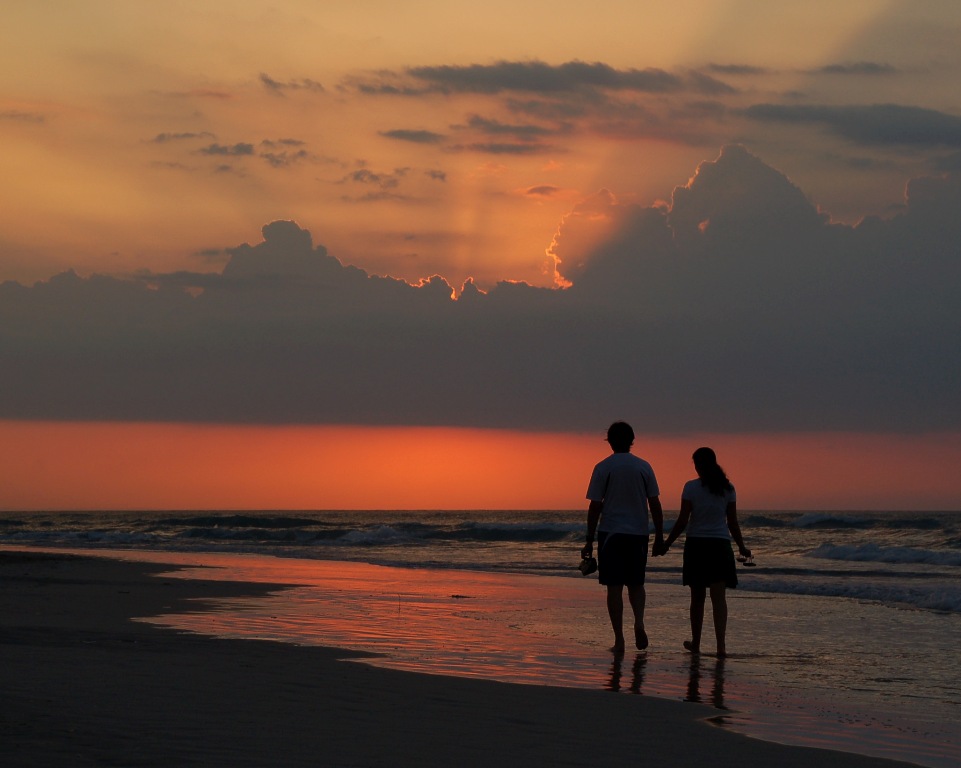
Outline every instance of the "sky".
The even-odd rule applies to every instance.
[[[579,508],[608,423],[625,418],[639,434],[636,451],[653,462],[671,509],[698,445],[712,444],[738,486],[742,507],[777,509],[961,509],[954,478],[961,455],[961,219],[960,10],[954,2],[595,2],[589,8],[555,3],[369,2],[13,2],[0,35],[0,449],[0,509],[193,508]]]

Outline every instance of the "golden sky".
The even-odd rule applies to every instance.
[[[20,489],[0,506],[216,506],[417,507],[578,507],[595,448],[591,430],[624,417],[671,456],[669,477],[681,482],[688,454],[706,439],[791,462],[809,462],[833,477],[826,497],[799,497],[786,474],[742,466],[757,488],[755,507],[961,506],[941,461],[961,458],[958,353],[957,170],[961,166],[960,7],[945,1],[757,2],[706,0],[649,3],[603,0],[584,6],[537,1],[173,2],[6,2],[0,46],[0,280],[0,433],[1,450],[25,464],[7,479]],[[474,469],[446,472],[471,492],[442,502],[426,480],[437,457],[427,452],[404,492],[395,461],[383,475],[396,481],[358,498],[309,470],[359,424],[417,457],[421,446],[456,435]],[[517,444],[569,466],[564,481],[531,490],[489,459],[491,440],[508,456]],[[135,427],[150,447],[140,464],[113,471],[117,457],[75,473],[86,440],[99,455]],[[908,484],[882,485],[860,469],[834,477],[839,456],[876,451],[886,462],[910,466]],[[276,451],[253,490],[208,456],[238,451],[250,463],[266,434]],[[310,281],[310,293],[277,291],[260,279],[273,270]],[[477,291],[477,312],[449,299],[469,281]],[[32,497],[23,478],[60,478]],[[193,476],[169,456],[195,456]],[[607,326],[626,338],[593,344]],[[179,475],[179,497],[157,479]],[[845,452],[824,447],[841,434]]]
[[[900,205],[906,179],[931,169],[932,147],[850,144],[814,124],[771,126],[744,119],[736,110],[758,103],[847,105],[894,103],[950,112],[956,109],[958,11],[952,3],[845,2],[598,2],[585,9],[552,3],[372,2],[223,2],[147,4],[93,0],[86,2],[9,3],[0,37],[0,172],[8,182],[0,191],[0,278],[34,281],[70,267],[81,273],[214,268],[223,264],[213,253],[256,238],[261,225],[278,218],[295,219],[344,263],[414,281],[438,272],[455,285],[472,275],[483,284],[506,278],[549,285],[543,255],[561,218],[578,201],[606,187],[621,199],[664,200],[724,143],[740,141],[791,177],[815,202],[840,219],[850,221]],[[656,71],[679,81],[663,90],[622,90],[600,96],[588,88],[557,92],[511,90],[502,78],[500,91],[457,90],[454,82],[411,78],[417,68],[495,67],[503,62],[561,65],[571,62],[599,63],[620,73]],[[387,83],[421,91],[416,96],[373,94],[363,88]],[[437,136],[431,141],[389,137],[398,130]],[[696,78],[709,78],[729,90],[713,89]],[[558,72],[554,87],[567,87]]]

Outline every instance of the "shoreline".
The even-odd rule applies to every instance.
[[[641,755],[671,765],[739,766],[757,761],[793,768],[889,768],[910,763],[758,740],[709,724],[716,711],[706,706],[645,696],[611,696],[608,692],[500,682],[407,672],[367,664],[343,663],[370,655],[338,649],[255,640],[233,640],[179,632],[132,618],[207,610],[206,599],[266,596],[286,585],[157,577],[178,567],[105,557],[20,551],[0,551],[0,684],[4,693],[0,707],[0,760],[6,766],[158,765],[251,766],[259,765],[430,766],[507,764],[620,765]]]

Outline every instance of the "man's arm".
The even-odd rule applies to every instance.
[[[593,551],[593,546],[596,530],[601,513],[603,502],[599,501],[591,501],[589,507],[587,517],[587,527],[586,542],[582,550],[582,557],[590,557]]]
[[[664,544],[663,551],[665,553],[686,527],[692,510],[692,505],[690,501],[682,498],[680,510],[672,530]]]
[[[658,496],[648,498],[648,503],[653,524],[655,531],[655,549],[659,549],[663,542],[663,515],[662,506]]]

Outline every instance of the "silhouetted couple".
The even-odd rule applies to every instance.
[[[710,448],[699,448],[693,456],[697,478],[685,484],[682,494],[680,513],[667,539],[663,538],[663,515],[656,478],[651,464],[630,453],[635,436],[630,424],[615,421],[608,429],[607,440],[613,453],[594,467],[586,496],[589,501],[586,542],[582,550],[582,557],[592,557],[596,534],[599,583],[607,587],[607,606],[614,637],[613,653],[625,652],[623,591],[626,586],[634,618],[635,647],[640,650],[647,648],[649,642],[644,623],[645,595],[644,584],[650,539],[649,516],[654,528],[653,556],[663,555],[687,527],[684,550],[682,583],[691,589],[690,617],[692,638],[683,645],[690,652],[699,654],[706,596],[711,595],[718,656],[726,655],[725,639],[727,618],[726,589],[737,587],[737,575],[731,543],[732,538],[744,558],[752,555],[745,546],[737,519],[735,491]]]

